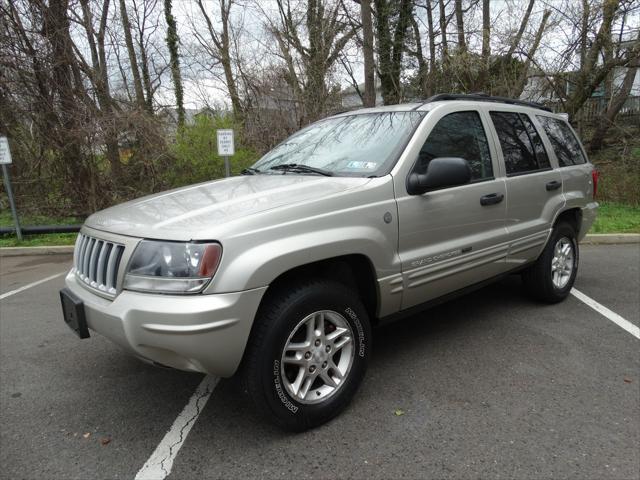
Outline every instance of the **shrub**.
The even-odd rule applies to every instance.
[[[231,174],[237,174],[257,160],[258,156],[253,149],[244,145],[242,130],[229,116],[213,116],[201,115],[195,118],[194,124],[187,125],[178,134],[175,144],[171,146],[171,153],[175,160],[167,176],[168,186],[175,187],[224,177],[225,173],[224,159],[217,152],[216,130],[231,128],[235,130],[235,154],[230,158]]]

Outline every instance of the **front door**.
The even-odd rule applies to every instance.
[[[465,185],[441,189],[420,195],[409,195],[406,191],[406,175],[396,175],[395,182],[399,221],[399,252],[403,273],[403,293],[402,308],[408,308],[494,276],[504,271],[507,251],[505,221],[507,200],[505,183],[495,156],[495,146],[488,141],[486,120],[475,109],[456,111],[450,106],[444,106],[431,113],[424,128],[429,132],[410,171],[424,174],[430,161],[438,157],[459,157],[468,160],[472,171],[472,182]]]

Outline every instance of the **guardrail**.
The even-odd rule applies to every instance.
[[[42,226],[21,226],[22,234],[40,234],[63,233],[70,233],[79,232],[82,225],[46,225]],[[0,227],[0,235],[15,234],[17,230],[13,227]]]

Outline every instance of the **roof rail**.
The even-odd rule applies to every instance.
[[[464,94],[437,94],[428,98],[421,103],[428,103],[437,101],[458,100],[468,100],[504,103],[515,105],[526,106],[550,112],[552,112],[551,109],[539,103],[520,100],[506,97],[494,96],[479,92],[480,93]]]

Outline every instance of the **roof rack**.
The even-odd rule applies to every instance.
[[[515,105],[526,106],[550,112],[552,112],[551,109],[539,103],[519,100],[506,97],[493,96],[483,93],[461,94],[447,94],[443,93],[432,96],[427,99],[422,101],[422,103],[429,103],[437,101],[458,100],[468,100],[504,103]]]

